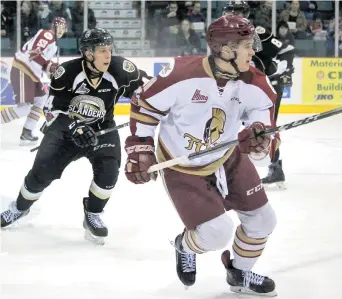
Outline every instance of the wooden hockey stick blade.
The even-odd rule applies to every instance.
[[[117,126],[103,130],[101,130],[95,133],[95,134],[97,137],[108,133],[114,131],[118,130],[125,127],[129,126],[130,123],[128,122]],[[35,152],[33,151],[39,150],[37,149],[41,146],[38,146],[30,150],[30,152]]]
[[[240,142],[237,140],[233,140],[228,142],[222,143],[214,147],[194,153],[187,155],[182,156],[177,158],[156,164],[152,166],[148,169],[148,173],[154,172],[170,167],[180,164],[185,163],[197,158],[208,155],[208,154],[220,151],[224,149],[227,149],[238,144]],[[295,121],[286,124],[275,128],[263,131],[258,135],[262,136],[269,135],[273,135],[279,132],[287,130],[319,120],[338,114],[342,113],[342,107],[331,110]]]

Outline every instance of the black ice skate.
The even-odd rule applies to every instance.
[[[38,137],[32,135],[32,131],[25,128],[24,127],[22,133],[20,137],[20,141],[19,145],[21,146],[30,145],[35,145],[37,143],[38,139]]]
[[[221,258],[222,262],[225,266],[227,277],[226,275],[226,280],[229,285],[232,292],[254,295],[273,297],[277,295],[275,288],[275,284],[273,280],[265,276],[259,275],[251,271],[244,271],[234,268],[232,264],[232,260],[230,258],[230,252],[227,250],[222,253]]]
[[[9,207],[8,210],[5,211],[0,214],[1,222],[1,228],[7,227],[21,218],[25,216],[29,213],[30,210],[20,211],[17,209],[16,202],[14,201],[12,202],[11,202]]]
[[[282,167],[282,160],[278,160],[278,161],[272,163],[269,167],[269,171],[267,176],[261,180],[262,183],[264,187],[268,187],[274,184],[279,188],[282,189],[286,189],[285,184],[285,176]]]
[[[196,254],[186,253],[183,251],[183,247],[181,243],[182,242],[183,234],[181,234],[176,237],[174,245],[175,246],[176,260],[176,266],[177,274],[181,282],[185,285],[186,289],[190,286],[191,286],[195,283],[196,275]]]
[[[104,245],[104,238],[108,236],[108,230],[107,228],[100,217],[101,213],[94,213],[87,211],[86,205],[87,201],[85,198],[84,203],[84,217],[83,226],[85,229],[85,237],[86,239],[99,245]]]

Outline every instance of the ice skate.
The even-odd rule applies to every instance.
[[[0,214],[1,220],[1,228],[7,227],[21,218],[27,215],[30,211],[29,209],[24,211],[20,211],[17,209],[16,202],[14,201],[10,203],[8,210],[5,211]]]
[[[266,276],[259,275],[251,271],[245,271],[234,268],[232,264],[232,260],[230,258],[230,252],[227,250],[222,253],[221,258],[222,262],[225,267],[227,276],[226,275],[226,280],[229,285],[232,292],[245,294],[262,296],[269,297],[273,297],[277,296],[275,289],[275,284],[273,280]]]
[[[105,237],[109,236],[108,235],[108,230],[104,223],[103,222],[100,216],[103,213],[94,213],[87,211],[86,206],[86,202],[87,200],[85,198],[84,205],[84,217],[83,226],[85,230],[85,239],[86,239],[96,244],[100,245],[104,245],[105,241]]]
[[[32,135],[32,131],[25,128],[24,127],[22,133],[20,137],[20,141],[19,145],[22,146],[28,146],[37,144],[38,140],[38,137]]]
[[[269,171],[267,176],[261,180],[262,183],[265,188],[270,187],[274,185],[276,185],[279,189],[284,190],[286,189],[285,182],[285,177],[284,173],[282,169],[282,160],[277,160],[279,161],[274,162],[270,165],[269,166]]]
[[[183,234],[181,234],[176,237],[174,244],[175,248],[176,260],[176,268],[178,277],[185,287],[187,289],[195,283],[196,275],[196,254],[186,253],[183,251],[183,247],[181,243],[182,242]]]

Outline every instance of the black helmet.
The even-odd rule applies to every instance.
[[[247,2],[248,1],[229,1],[225,6],[223,9],[223,16],[226,12],[230,12],[237,15],[242,14],[244,18],[246,18],[248,19],[250,12],[250,8]]]
[[[109,45],[107,46],[113,45],[114,47],[114,42],[113,38],[109,32],[107,30],[99,28],[93,28],[95,29],[90,29],[85,31],[82,36],[80,42],[80,50],[82,54],[87,50],[94,51],[96,46],[98,46]]]

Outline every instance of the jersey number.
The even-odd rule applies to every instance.
[[[271,43],[275,45],[277,48],[281,48],[282,46],[282,42],[274,38],[272,38],[271,41]]]
[[[47,46],[48,42],[48,41],[44,39],[40,39],[37,44],[37,47],[45,48]]]

